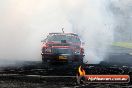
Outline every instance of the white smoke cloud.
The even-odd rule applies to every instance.
[[[80,35],[82,39],[85,43],[85,62],[94,63],[98,63],[103,60],[104,60],[108,49],[110,44],[112,43],[113,39],[113,25],[114,23],[113,16],[110,10],[109,9],[109,1],[103,0],[84,0],[83,2],[80,0],[76,0],[79,1],[75,4],[76,1],[72,0],[71,2],[67,1],[62,3],[66,3],[63,9],[65,9],[64,12],[66,12],[67,16],[67,18],[72,25],[72,30]]]
[[[40,57],[41,49],[41,42],[40,42],[43,36],[45,36],[50,32],[61,32],[61,28],[65,26],[66,32],[70,32],[71,31],[70,24],[65,17],[65,16],[60,10],[59,0],[54,1],[52,0],[28,0],[21,0],[23,1],[17,0],[3,0],[5,1],[0,1],[0,5],[1,7],[0,12],[1,10],[0,19],[0,41],[1,39],[0,48],[0,57],[1,59],[14,60],[41,60],[41,55]]]
[[[103,60],[105,55],[106,55],[106,51],[113,38],[113,30],[112,32],[113,25],[113,21],[112,16],[107,6],[109,2],[105,0],[53,0],[2,0],[4,1],[0,1],[0,12],[1,10],[0,19],[0,42],[1,40],[0,47],[0,57],[1,59],[20,60],[41,60],[41,55],[40,57],[41,49],[41,44],[40,42],[43,36],[45,37],[47,33],[52,32],[61,32],[61,28],[63,27],[65,28],[65,32],[74,32],[79,34],[81,38],[85,43],[85,51],[86,56],[85,61],[89,60],[89,63],[97,63]]]

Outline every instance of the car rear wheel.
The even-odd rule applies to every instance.
[[[42,63],[44,67],[49,68],[49,64],[47,60],[43,55],[42,58]]]

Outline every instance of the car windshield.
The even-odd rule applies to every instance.
[[[49,35],[47,38],[48,41],[59,41],[66,40],[68,42],[76,43],[80,43],[81,42],[79,38],[78,37],[78,36],[64,35]]]

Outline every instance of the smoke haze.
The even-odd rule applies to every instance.
[[[5,1],[0,1],[0,5],[1,7],[0,12],[1,10],[0,19],[0,42],[1,40],[0,47],[0,59],[13,60],[41,60],[41,55],[40,57],[41,51],[41,42],[42,37],[46,36],[47,33],[52,32],[57,32],[61,31],[61,27],[64,26],[66,30],[66,32],[70,32],[69,24],[65,18],[65,14],[64,17],[59,10],[60,9],[59,5],[59,1],[55,0],[57,1],[49,0],[51,1],[43,0],[25,0],[21,1],[15,0],[3,0]]]
[[[110,10],[109,7],[110,2],[105,0],[84,0],[83,2],[80,0],[80,3],[79,1],[75,4],[76,3],[72,4],[68,3],[68,5],[64,8],[67,15],[67,19],[69,19],[69,21],[72,25],[72,31],[80,35],[81,39],[85,42],[85,57],[84,62],[94,63],[98,63],[104,59],[107,54],[107,49],[108,51],[109,46],[113,41],[113,23],[114,25],[113,15]],[[68,7],[69,7],[69,9],[65,8]],[[73,3],[75,1],[71,2]]]
[[[64,27],[65,32],[73,32],[78,34],[81,38],[81,40],[85,42],[85,55],[86,53],[85,61],[89,61],[89,63],[98,63],[103,60],[107,54],[107,50],[110,44],[112,43],[113,39],[113,32],[114,24],[115,20],[113,20],[113,15],[111,12],[110,7],[109,9],[110,4],[115,5],[111,2],[106,0],[52,0],[1,0],[0,3],[0,35],[0,59],[13,60],[41,60],[41,54],[40,56],[41,50],[41,40],[46,37],[46,35],[50,32],[61,32],[61,28]]]
[[[115,24],[115,28],[114,32],[115,30],[114,37],[115,41],[119,41],[120,42],[124,41],[127,42],[131,42],[132,40],[132,0],[111,0],[110,8],[113,14],[114,14]]]

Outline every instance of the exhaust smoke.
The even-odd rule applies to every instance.
[[[1,10],[0,19],[0,42],[1,40],[0,47],[0,56],[1,62],[4,58],[4,62],[6,60],[23,60],[23,61],[27,60],[32,61],[36,60],[41,60],[41,54],[40,56],[41,50],[41,40],[46,37],[46,34],[50,32],[61,32],[61,28],[64,27],[65,32],[74,32],[80,35],[81,39],[85,42],[85,55],[86,53],[85,61],[89,61],[89,63],[98,63],[104,59],[107,53],[106,53],[110,44],[112,43],[113,39],[113,18],[108,6],[109,6],[109,1],[103,0],[51,0],[4,0],[0,1],[0,12]]]

